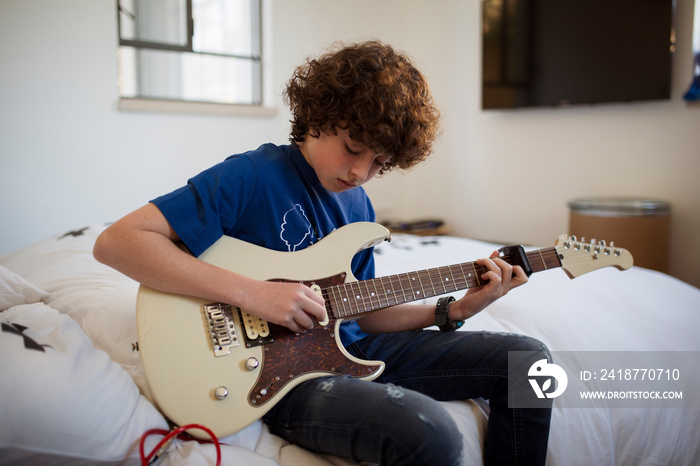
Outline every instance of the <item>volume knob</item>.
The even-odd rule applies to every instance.
[[[259,365],[259,361],[254,357],[251,357],[246,360],[245,365],[246,369],[250,371],[257,369]]]
[[[215,397],[219,400],[223,400],[227,397],[228,393],[228,392],[227,388],[223,386],[220,386],[215,389]]]

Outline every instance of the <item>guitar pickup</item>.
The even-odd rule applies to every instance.
[[[244,336],[246,347],[258,346],[274,342],[274,340],[271,336],[270,328],[268,322],[262,319],[244,311],[239,308],[238,310],[240,315],[242,326],[244,329]]]
[[[204,314],[207,321],[208,331],[211,347],[215,357],[222,357],[230,354],[230,348],[239,346],[239,342],[237,334],[231,306],[220,303],[212,303],[204,306]]]

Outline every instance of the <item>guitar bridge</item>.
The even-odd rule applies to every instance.
[[[220,303],[212,303],[204,306],[204,314],[206,318],[208,326],[208,332],[213,352],[216,357],[222,357],[230,354],[230,348],[239,346],[239,341],[237,335],[231,306]]]

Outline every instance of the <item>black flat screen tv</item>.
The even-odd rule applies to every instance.
[[[671,87],[671,62],[674,44],[673,29],[674,0],[483,0],[482,9],[482,109],[493,109],[571,105],[670,99]]]

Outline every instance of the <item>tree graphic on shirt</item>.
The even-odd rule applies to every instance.
[[[289,252],[295,252],[296,248],[303,244],[306,239],[312,237],[312,227],[301,205],[295,204],[293,208],[288,211],[284,214],[281,226],[280,237],[285,243]]]

